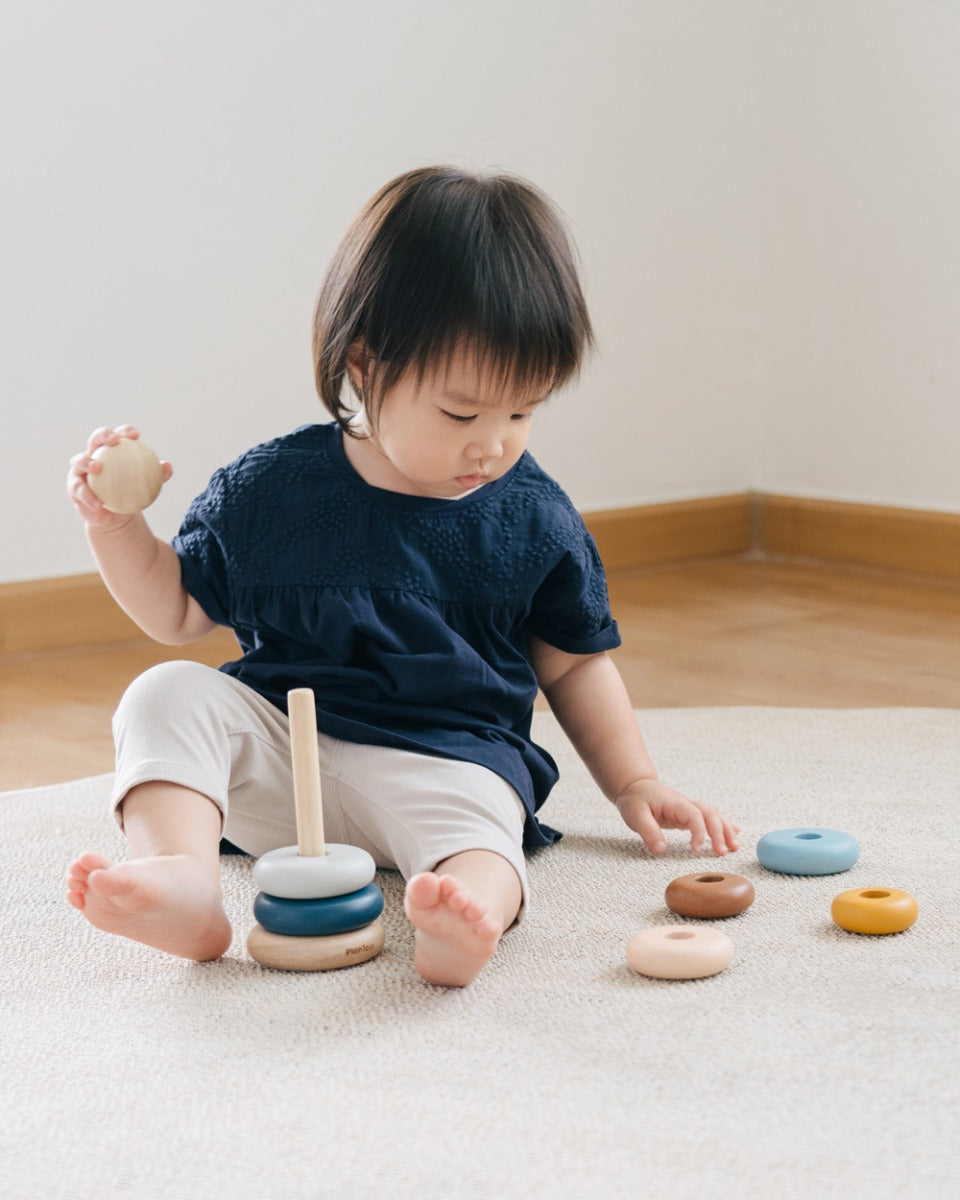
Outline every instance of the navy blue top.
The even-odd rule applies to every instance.
[[[221,667],[285,711],[288,689],[306,686],[315,690],[319,730],[352,742],[398,747],[482,764],[512,784],[526,807],[525,846],[547,845],[559,835],[534,818],[559,775],[552,757],[530,740],[531,717],[538,686],[529,657],[528,632],[569,653],[588,654],[613,648],[621,642],[609,608],[604,572],[593,540],[564,491],[526,453],[507,474],[458,500],[421,498],[367,485],[349,463],[337,424],[308,425],[253,448],[214,474],[206,490],[191,505],[173,545],[180,558],[184,586],[213,621],[233,628],[244,656]]]

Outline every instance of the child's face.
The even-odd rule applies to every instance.
[[[545,397],[545,392],[523,394],[479,372],[472,354],[457,352],[446,365],[418,380],[415,371],[410,371],[383,397],[376,425],[367,446],[380,454],[379,463],[366,459],[379,478],[370,478],[361,466],[361,473],[374,485],[409,494],[441,498],[456,498],[502,476],[519,460],[526,446],[535,410]]]

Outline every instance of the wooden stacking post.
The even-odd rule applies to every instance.
[[[300,856],[317,857],[326,855],[324,835],[315,699],[312,689],[300,688],[289,691],[288,696],[295,806],[299,852]]]

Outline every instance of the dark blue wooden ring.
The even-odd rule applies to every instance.
[[[254,915],[258,923],[269,932],[290,936],[326,936],[353,931],[371,923],[381,914],[384,904],[382,892],[376,884],[372,883],[361,889],[338,897],[299,900],[280,898],[259,892],[254,901]]]

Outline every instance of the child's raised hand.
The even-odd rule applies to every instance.
[[[715,808],[689,798],[655,779],[635,781],[617,797],[615,803],[628,827],[640,835],[649,849],[655,853],[664,853],[666,846],[663,829],[687,829],[690,833],[692,851],[699,853],[708,839],[715,853],[721,855],[738,848],[737,834],[740,828],[727,821]]]
[[[116,428],[102,427],[94,431],[89,437],[86,450],[72,457],[67,480],[67,492],[73,504],[88,526],[103,531],[119,528],[133,520],[130,515],[122,515],[109,511],[89,486],[89,477],[100,473],[101,465],[93,456],[100,447],[117,445],[121,439],[137,440],[140,435],[138,430],[130,425],[122,425]],[[168,481],[172,474],[170,462],[162,461],[163,482]]]

